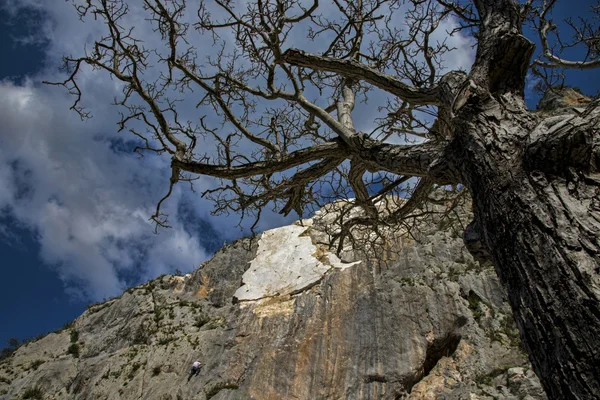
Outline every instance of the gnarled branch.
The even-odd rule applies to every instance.
[[[420,89],[406,84],[392,76],[385,74],[354,60],[343,60],[311,54],[297,49],[289,49],[282,56],[282,61],[298,66],[324,71],[336,73],[349,78],[366,82],[395,95],[415,105],[440,105],[441,101],[437,92],[437,87],[426,88]]]

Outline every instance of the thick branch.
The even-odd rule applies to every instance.
[[[282,61],[286,62],[293,65],[324,71],[336,73],[346,77],[367,82],[379,88],[397,96],[415,105],[440,105],[441,103],[438,94],[437,86],[430,88],[416,88],[406,84],[394,77],[378,71],[356,61],[339,59],[320,56],[308,53],[295,49],[289,49],[282,56]]]
[[[554,68],[577,69],[586,70],[591,69],[600,68],[600,59],[592,61],[569,61],[553,55],[550,53],[545,53],[544,56],[552,61],[550,62],[545,62],[540,60],[536,60],[532,63],[541,67],[548,68]]]
[[[441,141],[431,141],[416,145],[407,146],[373,142],[366,144],[360,154],[370,170],[382,170],[399,175],[407,175],[421,177],[430,176],[432,172],[432,167],[435,167],[435,173],[432,181],[442,184],[457,183],[461,181],[453,174],[452,170],[447,164],[445,168],[441,166],[449,163],[445,158],[445,149],[449,142]]]
[[[369,217],[376,218],[377,214],[377,210],[373,203],[371,202],[369,194],[363,180],[363,176],[366,170],[364,164],[358,160],[352,159],[348,179],[348,180],[355,194],[357,202],[365,211]]]
[[[569,166],[585,170],[589,167],[592,155],[592,151],[597,142],[600,131],[600,107],[592,103],[583,116],[563,115],[546,119],[531,133],[531,142],[528,148],[525,164],[531,170],[541,170],[547,172],[559,173],[565,171]]]
[[[206,163],[173,159],[172,166],[193,173],[227,179],[233,179],[273,173],[281,171],[315,160],[326,158],[344,156],[347,150],[338,142],[329,142],[298,150],[283,156],[278,160],[259,161],[233,166],[208,164]]]
[[[514,0],[476,0],[474,3],[481,17],[481,21],[478,34],[478,42],[476,58],[471,70],[470,77],[474,83],[495,95],[510,92],[520,94],[524,93],[525,78],[535,44],[522,35],[521,9]]]
[[[429,178],[422,178],[414,189],[410,197],[406,203],[399,208],[388,215],[382,217],[381,215],[376,213],[369,215],[369,210],[366,208],[367,215],[352,218],[342,224],[340,231],[333,235],[332,242],[338,240],[337,250],[338,254],[342,251],[345,238],[352,235],[352,229],[356,226],[389,226],[396,225],[403,219],[407,217],[420,206],[427,201],[429,195],[433,189],[433,181]],[[370,203],[373,208],[376,206]]]
[[[429,195],[433,189],[433,180],[428,177],[420,179],[420,180],[414,189],[409,199],[404,205],[387,217],[387,223],[393,224],[397,224],[404,218],[410,215],[415,210],[428,200]]]

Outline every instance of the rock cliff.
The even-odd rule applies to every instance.
[[[344,250],[339,258],[327,250],[325,231],[339,203],[300,223],[268,231],[253,239],[243,239],[223,248],[193,273],[185,276],[167,275],[130,289],[120,297],[93,306],[63,330],[24,345],[0,363],[0,399],[215,399],[546,399],[519,345],[519,338],[501,288],[492,267],[475,262],[463,245],[456,219],[446,213],[398,233],[377,252]],[[189,377],[189,368],[195,359],[203,363],[199,375]]]

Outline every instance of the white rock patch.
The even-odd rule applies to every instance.
[[[359,262],[343,264],[336,256],[328,252],[327,257],[332,265],[325,265],[313,256],[317,251],[309,236],[300,236],[308,228],[300,226],[292,225],[264,232],[260,239],[256,257],[252,260],[249,268],[242,277],[243,284],[235,293],[235,297],[241,301],[256,300],[266,297],[291,294],[303,290],[319,280],[332,268],[346,268]]]

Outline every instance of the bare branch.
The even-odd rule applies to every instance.
[[[429,176],[431,172],[430,168],[444,157],[444,151],[448,143],[443,141],[431,141],[416,145],[397,145],[367,141],[360,155],[370,170],[381,170],[400,175],[407,175],[421,177]],[[440,168],[447,174],[436,178],[439,183],[450,183],[457,182],[458,177],[454,176],[451,168],[448,166],[445,168]]]
[[[555,4],[556,0],[544,1],[544,4],[533,13],[538,16],[539,21],[536,25],[542,47],[542,54],[540,58],[534,60],[533,65],[545,68],[558,68],[588,70],[600,67],[600,26],[594,24],[589,20],[580,17],[578,21],[568,20],[566,22],[574,32],[574,39],[568,43],[563,42],[558,32],[557,27],[552,20],[547,18]],[[587,52],[584,60],[578,61],[574,61],[563,58],[558,55],[550,44],[549,37],[550,33],[554,33],[558,43],[558,53],[565,49],[581,45],[587,48]],[[593,15],[600,16],[600,6],[591,7]]]
[[[419,89],[406,84],[389,75],[382,73],[356,61],[350,60],[343,60],[320,56],[294,49],[289,49],[283,54],[282,61],[298,66],[316,69],[323,71],[336,73],[352,79],[365,81],[379,88],[395,95],[416,105],[440,105],[441,102],[438,96],[436,87],[424,89]]]
[[[270,174],[281,171],[315,160],[326,158],[344,156],[347,152],[339,142],[330,142],[295,151],[287,155],[282,156],[280,160],[260,161],[239,165],[216,165],[192,161],[184,161],[177,159],[173,159],[172,165],[183,170],[194,173],[221,178],[229,179],[233,179],[265,174]]]

